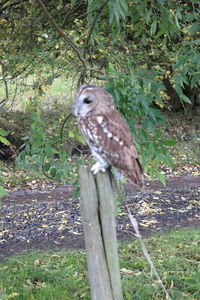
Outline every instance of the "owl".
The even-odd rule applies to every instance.
[[[131,138],[130,130],[125,121],[116,108],[112,96],[102,88],[92,85],[83,85],[78,88],[76,94],[73,112],[77,119],[81,132],[87,143],[96,161],[96,163],[92,166],[91,171],[95,174],[100,171],[105,172],[105,169],[112,166],[119,170],[121,174],[142,188],[144,187],[143,171],[134,145]]]

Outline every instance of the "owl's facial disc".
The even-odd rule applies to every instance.
[[[98,101],[95,95],[87,91],[86,91],[79,94],[77,96],[74,111],[75,116],[79,118],[80,117],[86,117],[86,116],[89,112],[93,111],[93,110],[96,106]]]

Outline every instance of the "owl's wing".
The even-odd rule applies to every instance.
[[[87,136],[91,144],[98,150],[103,154],[110,163],[112,165],[121,171],[125,177],[129,178],[133,182],[137,184],[142,187],[143,185],[143,172],[142,167],[139,161],[139,158],[134,145],[131,138],[131,134],[129,129],[126,123],[120,114],[116,111],[112,111],[105,115],[97,114],[91,116],[87,121]]]

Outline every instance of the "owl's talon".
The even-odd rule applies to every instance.
[[[105,172],[105,167],[99,162],[96,163],[92,166],[91,171],[94,175],[98,173],[99,171],[104,172]]]

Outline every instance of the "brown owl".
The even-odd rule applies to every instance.
[[[130,131],[124,119],[116,109],[112,96],[102,88],[91,85],[82,85],[77,91],[75,100],[74,113],[78,121],[82,133],[93,155],[97,161],[90,170],[95,174],[100,171],[104,172],[107,167],[112,166],[119,170],[122,174],[133,182],[141,187],[144,185],[143,172],[135,147],[132,141]]]

